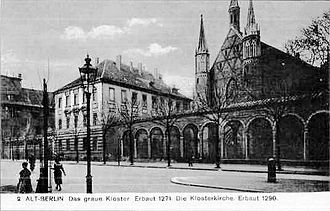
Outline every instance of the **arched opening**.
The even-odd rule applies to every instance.
[[[129,131],[125,131],[123,134],[122,141],[123,139],[123,157],[129,157],[130,153],[130,133]]]
[[[208,123],[203,127],[202,138],[202,158],[206,160],[204,161],[211,162],[215,161],[216,155],[216,146],[217,140],[216,140],[218,129],[217,125],[214,123]],[[220,153],[220,148],[219,151]]]
[[[107,158],[107,159],[112,160],[119,160],[117,159],[121,157],[121,135],[117,127],[112,127],[106,132],[105,136],[106,140],[105,145],[105,151]],[[122,140],[124,140],[123,138]]]
[[[329,160],[329,114],[327,113],[319,113],[317,114],[313,115],[308,124],[309,140],[308,146],[309,158],[311,160]]]
[[[272,156],[273,154],[272,128],[270,122],[263,118],[258,118],[256,119],[255,119],[249,124],[248,129],[248,148],[249,158],[252,159],[264,159]]]
[[[283,159],[287,159],[296,160],[303,159],[304,154],[303,137],[303,133],[304,127],[302,122],[294,116],[290,115],[282,118],[279,122],[279,131],[280,149],[281,155],[279,156]]]
[[[180,149],[180,132],[178,128],[176,127],[171,127],[170,132],[170,140],[171,138],[170,150],[171,154],[170,152],[171,159],[178,160],[176,161],[180,160],[181,156]],[[166,147],[168,143],[167,144],[168,139],[167,141],[166,139]],[[167,136],[167,130],[166,132],[166,138]]]
[[[198,127],[192,124],[190,124],[186,126],[183,131],[183,155],[184,159],[187,159],[193,156],[198,159],[200,157],[198,147],[199,141],[197,137],[198,131]]]
[[[148,158],[148,135],[146,130],[144,129],[139,129],[136,133],[135,137],[136,139],[137,159],[138,158]]]
[[[151,147],[151,158],[154,159],[164,159],[164,155],[163,134],[162,130],[160,128],[156,127],[157,128],[153,128],[150,133]]]
[[[224,130],[224,158],[229,159],[243,159],[244,157],[243,149],[244,145],[243,141],[243,125],[238,121],[230,121],[225,125]]]

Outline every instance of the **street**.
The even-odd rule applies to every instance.
[[[114,166],[108,166],[92,165],[93,187],[93,193],[120,192],[234,192],[226,190],[207,188],[196,187],[180,185],[171,183],[171,178],[176,177],[210,176],[217,174],[219,172],[203,171],[197,171],[173,169],[143,168],[118,167]],[[67,176],[63,176],[63,185],[61,193],[86,193],[86,165],[78,164],[65,164],[63,165],[66,172]],[[16,185],[18,181],[18,174],[21,169],[21,165],[22,161],[1,160],[1,186],[10,185]],[[36,181],[39,177],[39,161],[36,162],[36,167],[31,177],[33,189],[35,190],[37,182]],[[58,192],[55,188],[52,173],[52,189],[54,193]]]
[[[180,163],[175,163],[170,169],[166,168],[166,163],[136,163],[133,167],[126,162],[122,162],[120,167],[113,163],[108,163],[104,165],[100,162],[94,162],[92,165],[93,187],[93,193],[102,193],[139,192],[143,193],[162,192],[235,192],[239,191],[258,192],[308,192],[329,191],[329,176],[307,175],[311,169],[305,169],[307,174],[277,174],[277,183],[267,183],[267,172],[252,172],[265,167],[254,165],[228,165],[223,164],[221,170],[217,171],[212,164],[196,164],[192,169],[188,169],[186,164]],[[63,188],[61,193],[86,193],[86,162],[77,163],[70,161],[62,161],[67,176],[63,176]],[[18,180],[18,173],[21,169],[21,161],[1,160],[1,184],[2,192],[14,192],[6,189],[14,189]],[[35,190],[39,173],[39,160],[36,164],[36,168],[31,177],[33,189]],[[53,174],[51,176],[53,194],[58,192],[55,188]],[[229,168],[234,169],[238,169],[238,171],[225,171]],[[249,170],[246,172],[240,172],[239,168]],[[290,167],[285,167],[289,173]],[[293,170],[299,168],[290,168]]]

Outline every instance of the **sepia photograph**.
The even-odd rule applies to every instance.
[[[329,142],[330,6],[330,1],[242,0],[1,0],[1,91],[0,198],[1,210],[303,210],[330,210]]]

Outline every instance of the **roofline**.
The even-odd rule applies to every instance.
[[[111,84],[116,85],[123,87],[137,90],[149,93],[163,96],[167,97],[171,96],[172,98],[179,99],[183,99],[188,101],[192,101],[193,100],[185,96],[180,96],[170,93],[165,93],[161,91],[158,91],[133,85],[109,79],[103,78],[98,78],[96,81],[96,83],[101,82],[101,83],[103,82]],[[76,81],[77,80],[75,80],[70,83],[71,84],[66,85],[68,87],[64,88],[65,86],[55,91],[54,90],[54,95],[55,95],[67,89],[70,89],[74,87],[80,87],[80,83],[79,85],[73,85],[72,83]]]
[[[2,101],[1,104],[4,105],[11,105],[22,106],[36,108],[43,108],[43,105],[34,104],[30,104],[22,102],[12,102],[5,100],[7,101]],[[54,109],[54,106],[49,106],[50,109]]]

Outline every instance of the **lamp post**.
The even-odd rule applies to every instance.
[[[90,135],[90,101],[91,93],[93,90],[93,84],[95,81],[97,73],[97,68],[93,67],[92,66],[90,62],[91,62],[91,60],[88,54],[85,60],[85,64],[80,68],[79,69],[81,80],[82,86],[86,95],[87,105],[87,135],[86,139],[87,151],[87,173],[86,177],[87,193],[92,193],[92,185],[91,166],[91,156]]]

